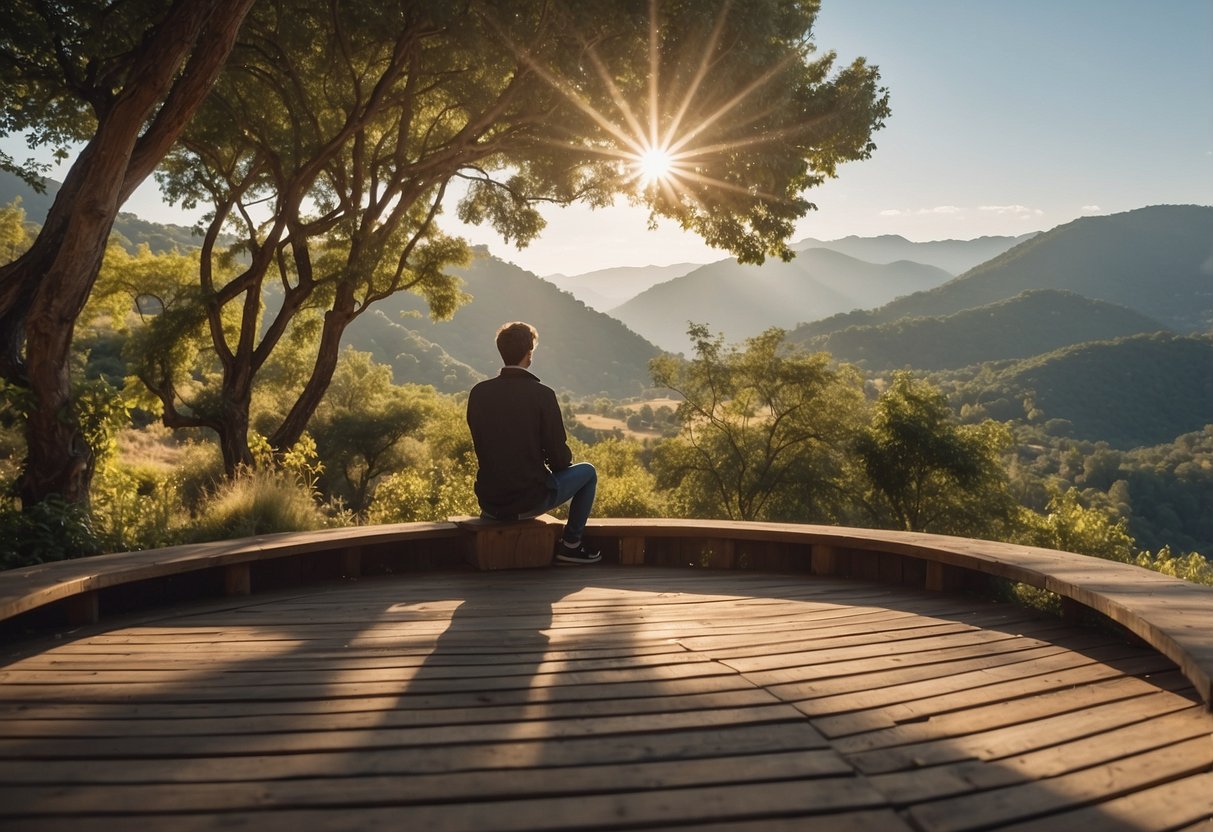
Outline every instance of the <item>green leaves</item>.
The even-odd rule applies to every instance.
[[[668,356],[652,362],[654,385],[672,389],[684,398],[677,413],[683,428],[679,436],[659,446],[655,462],[659,486],[677,489],[682,505],[693,516],[725,516],[731,519],[827,519],[831,512],[830,484],[836,486],[843,461],[840,452],[863,409],[858,379],[851,371],[829,367],[828,356],[799,353],[784,346],[784,332],[775,328],[747,341],[742,347],[724,347],[723,337],[710,337],[706,327],[692,324],[688,332],[695,344],[695,357],[685,364]]]

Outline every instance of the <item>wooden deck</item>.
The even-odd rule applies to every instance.
[[[706,828],[717,830],[1153,830],[1213,828],[1213,717],[1176,666],[1153,649],[1129,644],[1109,630],[1081,629],[973,597],[821,576],[602,566],[491,573],[416,573],[218,600],[102,621],[61,637],[5,648],[0,669],[0,829],[40,829],[479,830]]]

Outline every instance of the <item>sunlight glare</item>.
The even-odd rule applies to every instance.
[[[666,149],[659,147],[650,147],[639,157],[638,168],[644,183],[649,184],[659,182],[669,177],[672,171],[672,157]]]

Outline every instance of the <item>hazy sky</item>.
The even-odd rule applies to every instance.
[[[794,239],[899,234],[916,241],[1042,231],[1086,214],[1106,214],[1159,203],[1213,204],[1213,0],[974,0],[824,0],[814,35],[819,49],[834,49],[845,63],[860,55],[878,65],[891,95],[892,116],[876,137],[878,148],[871,160],[841,166],[839,178],[808,194],[819,209],[801,221]],[[449,214],[444,225],[488,246],[496,255],[542,275],[557,272],[572,274],[613,266],[713,261],[727,256],[670,225],[648,232],[644,210],[619,207],[610,210],[548,209],[549,225],[540,239],[521,251],[505,244],[491,231],[459,226]],[[187,216],[161,205],[154,183],[148,182],[124,208],[149,220],[187,222]]]

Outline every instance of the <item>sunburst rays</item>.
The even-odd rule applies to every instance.
[[[756,184],[731,182],[713,175],[714,163],[727,154],[790,139],[803,126],[789,126],[757,132],[752,127],[770,115],[773,108],[752,112],[743,109],[752,96],[805,56],[805,52],[795,50],[717,104],[705,91],[731,9],[731,0],[724,2],[705,38],[693,72],[679,91],[662,83],[660,0],[649,0],[648,71],[644,101],[631,102],[592,42],[582,38],[587,64],[602,87],[610,107],[597,106],[576,85],[535,60],[527,50],[511,46],[526,65],[592,121],[603,132],[600,140],[589,144],[548,137],[540,140],[562,147],[570,147],[619,163],[622,178],[639,194],[660,192],[668,201],[701,204],[700,196],[711,188],[777,202],[789,201],[784,195],[762,191]]]

